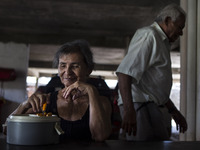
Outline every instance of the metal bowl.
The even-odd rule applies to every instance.
[[[59,134],[62,134],[62,131],[59,126],[60,120],[56,115],[48,116],[49,117],[43,116],[41,117],[34,114],[28,114],[30,115],[25,114],[27,115],[11,115],[11,116],[7,118],[7,143],[11,144],[22,145],[40,145],[55,144],[59,143]]]

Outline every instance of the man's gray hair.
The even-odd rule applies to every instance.
[[[173,4],[169,4],[171,5],[168,5],[162,9],[155,19],[155,21],[159,23],[159,22],[163,22],[166,18],[167,17],[171,17],[172,21],[176,21],[177,19],[178,18],[182,15],[186,17],[186,13],[179,5]]]

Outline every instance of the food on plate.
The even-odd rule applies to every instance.
[[[40,116],[44,116],[49,117],[47,116],[52,116],[52,113],[51,112],[47,113],[45,112],[43,113],[38,113],[35,115]]]

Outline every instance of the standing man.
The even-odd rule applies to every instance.
[[[172,4],[165,7],[157,16],[154,23],[151,25],[137,30],[130,43],[127,55],[123,59],[116,72],[119,80],[119,98],[118,102],[123,120],[122,123],[122,128],[126,135],[131,135],[131,140],[143,141],[156,140],[168,140],[170,136],[164,119],[165,114],[160,110],[160,106],[167,108],[169,113],[171,114],[177,125],[177,129],[184,133],[187,129],[187,123],[185,119],[177,109],[169,98],[172,85],[172,76],[170,54],[170,43],[178,39],[183,33],[182,31],[185,25],[186,14],[180,6]]]

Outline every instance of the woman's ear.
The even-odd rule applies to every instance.
[[[92,69],[87,69],[87,73],[88,77],[92,72]]]

